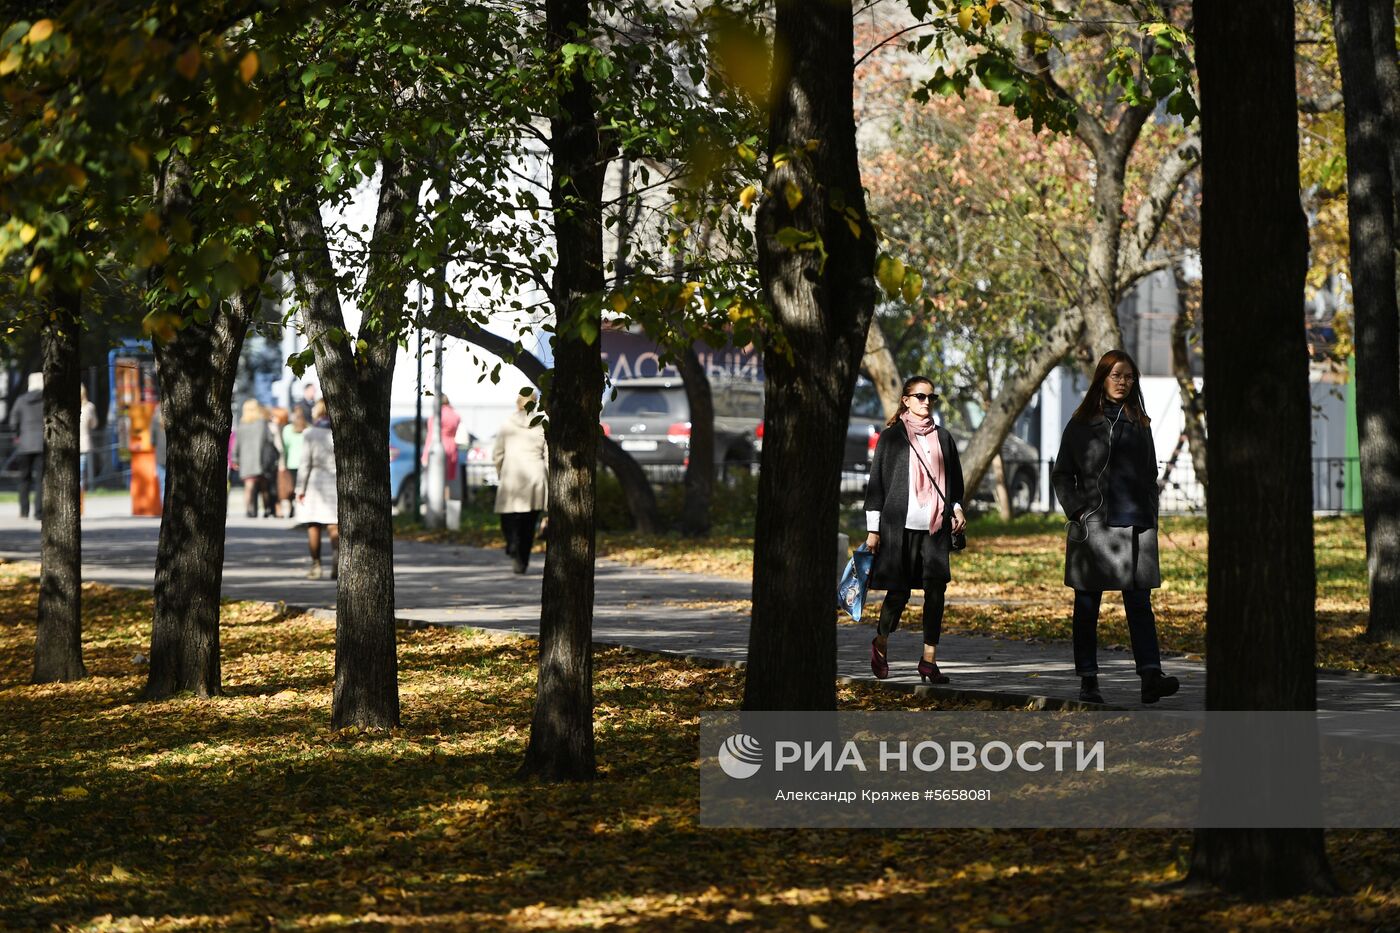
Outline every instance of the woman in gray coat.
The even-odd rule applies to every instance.
[[[1080,699],[1090,702],[1104,703],[1097,681],[1097,623],[1103,590],[1113,589],[1122,591],[1136,669],[1141,678],[1141,701],[1149,704],[1178,691],[1177,678],[1163,676],[1150,593],[1161,584],[1156,531],[1158,508],[1157,466],[1155,448],[1140,386],[1140,374],[1131,356],[1120,350],[1110,350],[1100,359],[1085,398],[1066,426],[1052,475],[1055,492],[1069,520],[1067,527],[1065,584],[1074,589],[1073,646],[1076,672],[1081,678]]]
[[[865,505],[868,533],[866,545],[875,555],[870,577],[870,588],[887,590],[871,650],[872,673],[881,680],[889,675],[887,644],[890,633],[897,628],[913,589],[924,590],[923,625],[923,652],[916,668],[922,680],[937,684],[948,682],[935,660],[944,611],[944,594],[950,578],[951,535],[962,532],[966,524],[960,502],[965,488],[957,449],[949,432],[933,420],[931,409],[936,397],[930,380],[915,376],[905,381],[899,408],[879,437],[871,466]]]

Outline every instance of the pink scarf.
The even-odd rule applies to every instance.
[[[911,450],[911,468],[913,475],[916,501],[921,506],[927,506],[932,498],[930,532],[935,533],[942,528],[945,506],[944,499],[934,488],[935,481],[939,489],[946,489],[946,477],[945,466],[940,444],[935,433],[935,425],[932,419],[917,419],[906,410],[900,417],[904,425]],[[923,450],[916,438],[931,435],[932,464],[925,459]]]

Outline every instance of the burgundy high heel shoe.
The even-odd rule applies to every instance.
[[[872,672],[877,679],[886,679],[889,675],[889,667],[887,655],[880,652],[876,646],[878,639],[872,639],[871,646],[871,666]]]
[[[921,658],[918,663],[917,670],[922,682],[936,684],[945,684],[950,682],[950,678],[942,673],[935,662],[927,661]]]

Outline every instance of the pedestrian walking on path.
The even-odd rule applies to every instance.
[[[258,517],[258,498],[269,463],[275,468],[277,453],[270,428],[262,406],[256,399],[249,398],[243,403],[241,418],[237,428],[233,452],[233,467],[238,470],[245,492],[245,509],[248,517]]]
[[[512,559],[514,572],[521,575],[527,571],[540,513],[547,505],[546,437],[543,427],[530,424],[536,413],[527,413],[525,409],[532,396],[527,394],[517,397],[517,409],[498,430],[493,453],[498,479],[495,510],[500,516],[506,552]]]
[[[86,386],[82,385],[80,389],[80,407],[78,431],[79,445],[80,514],[85,513],[85,494],[89,487],[92,466],[93,432],[98,426],[96,407],[88,398]]]
[[[1149,704],[1178,692],[1179,680],[1163,675],[1150,591],[1161,585],[1157,536],[1158,498],[1156,453],[1136,365],[1128,353],[1113,349],[1101,357],[1086,395],[1066,426],[1052,475],[1055,492],[1068,518],[1064,583],[1075,590],[1072,631],[1075,671],[1081,679],[1080,698],[1088,702],[1104,703],[1098,684],[1097,625],[1103,591],[1113,589],[1122,591],[1136,670],[1141,679],[1141,699]]]
[[[878,679],[890,676],[886,642],[897,626],[914,588],[924,590],[923,625],[923,651],[917,667],[921,680],[939,685],[950,681],[937,665],[937,651],[944,613],[946,588],[951,579],[950,556],[956,536],[960,541],[966,524],[961,504],[965,484],[957,451],[950,433],[933,419],[931,408],[937,397],[928,378],[916,376],[905,380],[899,408],[879,437],[870,470],[865,506],[868,532],[866,546],[875,553],[869,587],[887,591],[881,610],[876,635],[871,644],[871,670]]]
[[[296,517],[296,493],[298,474],[300,468],[304,434],[310,422],[300,406],[295,406],[291,409],[289,422],[282,427],[283,467],[278,476],[279,497],[287,501],[287,517]]]
[[[338,503],[334,443],[324,400],[318,400],[313,407],[314,423],[302,435],[301,463],[298,472],[298,504],[301,520],[299,524],[307,529],[311,566],[306,576],[310,579],[320,579],[323,575],[321,558],[322,528],[328,531],[333,551],[331,578],[338,579]]]
[[[12,426],[16,428],[16,465],[19,472],[18,489],[20,518],[29,518],[31,488],[35,488],[34,518],[41,521],[43,512],[42,480],[44,465],[44,426],[43,373],[31,373],[28,378],[27,391],[17,399],[9,417]]]

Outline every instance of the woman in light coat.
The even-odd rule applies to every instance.
[[[302,434],[301,456],[297,479],[299,524],[307,528],[311,565],[307,575],[308,579],[320,579],[322,575],[321,551],[322,527],[328,529],[333,551],[331,578],[338,579],[338,505],[334,443],[324,400],[318,400],[313,407],[313,425]]]
[[[532,427],[530,423],[537,413],[524,410],[533,395],[525,394],[517,398],[517,410],[501,427],[495,440],[494,459],[498,480],[495,512],[499,514],[506,543],[506,552],[513,560],[513,571],[518,574],[526,573],[540,513],[547,505],[547,452],[544,428],[538,425]]]
[[[1137,673],[1141,676],[1141,700],[1149,704],[1178,692],[1178,679],[1163,675],[1150,591],[1161,585],[1157,540],[1158,494],[1155,448],[1135,362],[1122,350],[1111,350],[1101,357],[1086,395],[1065,429],[1051,478],[1055,492],[1068,518],[1064,583],[1075,590],[1072,633],[1076,673],[1081,677],[1080,698],[1087,702],[1104,703],[1097,679],[1097,623],[1103,590],[1121,590]]]
[[[240,421],[237,426],[233,450],[232,465],[238,472],[245,489],[245,507],[248,518],[257,517],[257,496],[263,481],[262,476],[267,462],[275,459],[275,454],[270,454],[266,449],[274,445],[273,436],[261,404],[256,399],[250,398],[243,403]]]

